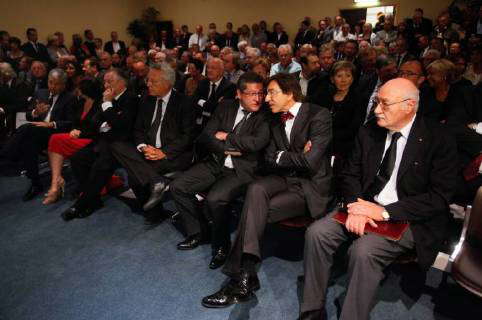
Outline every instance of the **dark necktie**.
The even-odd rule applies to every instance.
[[[294,118],[294,115],[288,111],[289,112],[282,113],[280,118],[282,122],[282,123],[286,123],[286,121]]]
[[[235,134],[239,134],[243,126],[246,122],[250,113],[250,112],[244,109],[242,109],[242,111],[244,114],[243,118],[241,119],[235,127],[233,131]]]
[[[392,174],[393,170],[395,166],[395,162],[397,153],[397,142],[401,135],[400,131],[393,133],[391,143],[386,151],[382,161],[380,165],[378,173],[373,183],[370,188],[370,196],[374,196],[380,193],[383,189],[389,180]]]
[[[162,99],[158,99],[156,100],[155,113],[155,118],[151,125],[151,126],[147,134],[149,141],[149,142],[152,146],[156,146],[157,134],[159,128],[161,124],[162,112]]]
[[[211,85],[211,90],[210,94],[208,98],[208,100],[210,100],[214,99],[215,95],[216,88],[216,84],[213,82]]]
[[[229,47],[230,47],[230,39],[227,39],[227,41],[226,46]]]

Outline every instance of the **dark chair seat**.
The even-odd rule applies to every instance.
[[[474,246],[466,242],[465,242],[452,267],[452,277],[463,287],[482,298],[482,248]]]

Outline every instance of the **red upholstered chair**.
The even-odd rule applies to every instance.
[[[463,287],[478,296],[482,298],[482,187],[480,187],[477,192],[472,208],[469,207],[466,213],[461,238],[450,258],[452,265],[451,274],[455,281]]]

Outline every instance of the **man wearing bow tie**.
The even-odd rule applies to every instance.
[[[318,217],[324,214],[331,199],[331,182],[332,172],[329,161],[330,155],[328,149],[332,138],[331,127],[331,117],[327,109],[308,103],[302,103],[302,96],[300,84],[292,75],[278,74],[269,79],[266,100],[275,116],[271,129],[271,140],[266,152],[266,161],[270,175],[255,181],[248,188],[235,242],[222,271],[232,279],[221,290],[204,298],[201,303],[206,307],[217,308],[248,300],[253,297],[254,293],[260,286],[255,269],[256,264],[261,261],[260,242],[267,223],[274,223],[292,217],[304,215],[314,217]]]

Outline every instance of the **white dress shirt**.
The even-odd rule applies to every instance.
[[[291,142],[290,139],[291,132],[298,113],[302,104],[301,102],[296,102],[289,110],[289,112],[293,115],[293,119],[288,119],[285,123],[285,132],[289,143]],[[280,158],[284,151],[280,151],[278,154],[277,158],[276,163],[279,163]]]
[[[299,75],[300,80],[299,81],[301,88],[302,93],[305,97],[307,94],[308,86],[309,82],[313,77],[309,79],[306,79],[302,72],[300,72],[300,77]]]
[[[59,95],[58,94],[52,97],[52,104],[49,109],[47,114],[44,120],[44,122],[50,122],[51,116],[52,111],[58,99]]]
[[[204,35],[198,35],[197,33],[193,33],[190,37],[189,39],[188,46],[190,49],[193,44],[199,44],[200,51],[204,51],[208,40],[206,36]]]
[[[232,129],[234,130],[234,129],[238,123],[242,120],[244,116],[244,111],[243,113],[244,108],[240,105],[237,112],[234,124]],[[224,165],[226,167],[233,169],[234,167],[232,161],[231,155],[228,155],[225,160]],[[250,113],[247,117],[248,120],[252,113]]]
[[[120,49],[120,43],[118,42],[112,42],[113,52],[116,53],[119,51],[120,51],[121,47]]]
[[[100,127],[98,131],[104,133],[110,131],[111,127],[110,126],[107,122],[103,122]],[[113,105],[111,101],[106,101],[102,103],[101,107],[103,111],[106,111],[108,109],[113,107]],[[119,99],[126,90],[125,88],[121,93],[117,95],[114,99],[116,101]]]
[[[397,151],[394,168],[391,175],[389,180],[379,194],[374,196],[374,201],[383,206],[385,206],[398,201],[397,187],[396,186],[399,167],[402,159],[404,150],[411,130],[413,124],[415,120],[416,116],[414,116],[410,122],[404,127],[400,131],[401,135],[397,142]],[[385,147],[382,159],[390,145],[394,132],[390,131],[387,135],[385,143]]]

